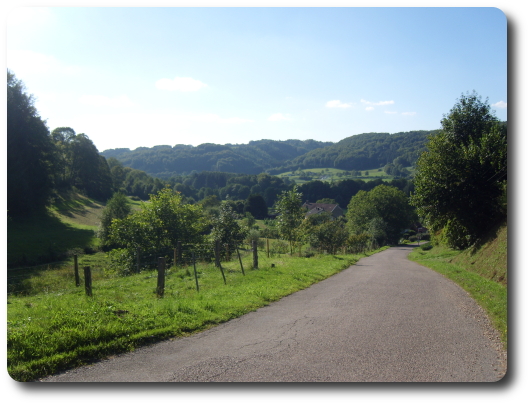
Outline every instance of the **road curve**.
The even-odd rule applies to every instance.
[[[406,259],[411,247],[400,245],[361,260],[355,265],[330,278],[251,313],[190,337],[169,340],[41,380],[45,382],[385,382],[492,382],[500,380],[506,372],[505,354],[483,311],[460,287],[433,271]]]

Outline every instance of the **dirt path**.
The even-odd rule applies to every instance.
[[[110,382],[133,381],[179,382],[198,381],[282,382],[325,381],[329,382],[424,381],[454,381],[479,382],[498,381],[506,372],[500,343],[481,309],[463,290],[439,274],[406,259],[410,247],[395,247],[361,260],[357,264],[326,280],[249,314],[193,336],[160,343],[43,380],[51,382],[65,381],[91,381]]]

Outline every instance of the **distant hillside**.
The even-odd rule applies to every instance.
[[[363,170],[381,167],[393,162],[397,159],[402,166],[410,166],[415,163],[420,153],[424,150],[428,135],[438,131],[412,131],[393,134],[385,133],[366,133],[348,137],[339,142],[326,147],[312,150],[287,162],[282,166],[269,171],[272,175],[292,170],[303,169],[330,167],[346,170]]]
[[[111,149],[101,153],[107,158],[114,157],[125,166],[144,171],[152,176],[167,178],[173,175],[193,172],[214,171],[253,174],[259,174],[271,168],[281,166],[286,162],[315,149],[330,146],[333,142],[322,142],[311,140],[302,141],[298,140],[277,141],[269,140],[252,141],[247,144],[234,145],[230,144],[222,145],[208,143],[194,147],[190,145],[161,145],[150,148],[140,147],[133,150],[127,148]]]

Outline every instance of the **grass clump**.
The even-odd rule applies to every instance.
[[[183,336],[242,315],[324,279],[344,269],[366,255],[330,255],[308,258],[284,256],[271,258],[260,258],[260,269],[251,269],[251,256],[244,259],[245,276],[241,271],[238,262],[225,263],[223,267],[227,281],[225,285],[219,269],[209,264],[198,265],[199,292],[196,287],[193,268],[171,268],[167,270],[164,297],[156,298],[156,271],[147,271],[125,277],[102,278],[93,282],[93,297],[86,297],[83,287],[75,287],[72,274],[69,286],[59,283],[56,290],[44,294],[27,291],[25,296],[10,294],[8,298],[8,371],[12,378],[18,381],[29,381],[104,358],[112,354],[123,353],[145,344],[173,337]],[[48,274],[44,273],[39,276],[45,278]]]

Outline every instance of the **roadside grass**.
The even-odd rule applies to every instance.
[[[60,269],[38,275],[44,279],[55,276],[60,282],[32,282],[34,290],[48,284],[47,294],[29,290],[25,296],[8,294],[7,314],[8,372],[16,381],[31,381],[57,372],[93,362],[108,356],[133,350],[139,346],[165,339],[185,336],[250,312],[339,272],[374,251],[366,254],[352,255],[325,255],[309,258],[280,255],[270,258],[260,253],[259,269],[252,269],[250,255],[243,258],[244,276],[237,261],[222,264],[227,281],[225,285],[219,269],[210,264],[203,263],[197,267],[199,287],[197,292],[193,267],[171,268],[166,272],[165,293],[163,298],[156,297],[157,271],[148,271],[125,277],[113,277],[100,270],[101,276],[93,278],[93,297],[86,296],[83,287],[75,287],[73,274]]]
[[[494,328],[499,332],[501,340],[506,350],[508,336],[507,325],[508,311],[507,288],[505,284],[498,282],[476,272],[474,268],[458,262],[459,257],[468,253],[451,249],[441,246],[436,246],[429,250],[423,250],[421,248],[415,248],[408,258],[418,263],[438,272],[456,283],[469,293],[472,298],[485,310]]]

